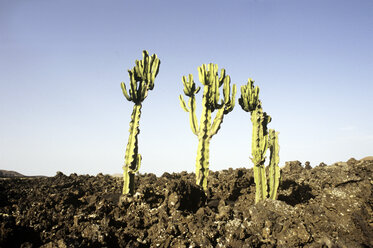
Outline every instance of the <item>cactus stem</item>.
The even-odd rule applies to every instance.
[[[142,104],[134,104],[133,111],[131,117],[129,132],[130,133],[126,149],[125,156],[125,163],[123,167],[124,172],[123,173],[123,178],[124,182],[123,189],[123,194],[133,194],[134,188],[134,172],[138,170],[139,165],[140,161],[138,151],[138,134],[140,133],[139,126]]]
[[[196,166],[196,184],[203,187],[207,191],[207,180],[209,169],[209,147],[211,136],[209,135],[209,131],[211,124],[211,109],[204,107],[202,112],[201,121],[200,131],[198,136],[199,142],[197,153]],[[207,104],[207,97],[203,97],[203,103],[205,107]],[[204,93],[206,94],[207,92],[205,89]]]

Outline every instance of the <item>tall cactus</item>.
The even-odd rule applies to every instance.
[[[125,153],[125,161],[123,167],[124,172],[123,173],[123,194],[134,194],[134,185],[135,173],[138,172],[141,164],[141,156],[138,152],[138,134],[140,133],[139,126],[139,122],[141,114],[142,103],[148,94],[148,90],[152,90],[154,87],[154,81],[159,71],[160,61],[155,53],[150,57],[147,51],[143,51],[143,59],[135,61],[136,66],[132,70],[128,70],[130,81],[129,95],[124,82],[121,83],[121,87],[126,100],[134,102],[133,112],[132,112],[129,131],[130,133]]]
[[[256,203],[268,197],[268,190],[266,172],[264,163],[266,158],[265,155],[268,147],[270,148],[271,156],[269,180],[270,190],[270,196],[273,200],[275,198],[279,182],[278,153],[278,138],[277,133],[272,130],[270,138],[268,135],[267,125],[271,122],[271,117],[262,110],[261,102],[259,99],[259,86],[254,87],[254,81],[249,78],[247,85],[241,86],[241,96],[238,101],[244,111],[251,113],[251,120],[253,125],[252,138],[252,160],[254,164],[254,179],[256,186],[256,190],[255,201]]]
[[[221,69],[220,78],[218,75],[218,65],[210,63],[209,65],[204,64],[198,68],[199,74],[199,81],[203,84],[202,113],[199,126],[196,114],[196,106],[195,95],[199,92],[200,87],[197,88],[193,79],[193,75],[189,74],[188,80],[184,75],[182,79],[184,87],[184,94],[190,98],[187,106],[182,95],[179,96],[180,104],[183,109],[187,112],[189,112],[190,120],[190,125],[193,133],[197,136],[199,141],[197,153],[196,166],[196,184],[203,187],[204,190],[207,190],[207,181],[209,170],[209,146],[211,138],[217,133],[221,126],[224,116],[233,110],[235,103],[236,85],[230,86],[230,76],[226,75],[225,69]],[[224,99],[220,99],[219,87],[223,86],[223,93]],[[213,122],[211,116],[216,109],[217,112]]]

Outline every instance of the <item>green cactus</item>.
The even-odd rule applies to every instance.
[[[269,198],[275,200],[277,196],[277,192],[279,185],[280,173],[280,169],[278,165],[279,163],[279,151],[278,136],[278,132],[272,129],[269,129],[269,146],[270,154],[269,175]]]
[[[184,94],[190,98],[187,106],[182,95],[179,96],[180,104],[183,109],[190,114],[190,125],[193,133],[197,136],[199,141],[197,153],[196,166],[196,184],[203,187],[206,192],[207,188],[207,181],[209,170],[209,146],[211,138],[217,133],[221,126],[224,116],[234,109],[235,101],[236,87],[235,83],[231,89],[229,76],[225,74],[225,69],[221,69],[220,78],[218,75],[218,65],[210,63],[209,65],[204,64],[198,68],[200,81],[203,85],[202,112],[200,123],[199,126],[196,114],[196,106],[195,95],[199,92],[200,87],[197,88],[193,79],[193,75],[189,74],[188,80],[184,75],[182,79],[184,87]],[[220,98],[219,88],[223,85],[223,92],[224,100]],[[217,112],[213,122],[211,116],[216,109]]]
[[[134,102],[133,112],[132,112],[129,131],[130,133],[125,154],[125,161],[123,167],[124,172],[123,175],[123,194],[134,194],[134,185],[135,173],[138,172],[141,164],[141,156],[138,152],[138,135],[140,131],[139,128],[139,122],[141,114],[142,103],[148,94],[148,90],[152,90],[154,87],[154,81],[159,71],[160,61],[155,53],[150,57],[147,51],[143,51],[143,59],[135,62],[136,66],[132,70],[128,70],[130,81],[129,95],[124,82],[121,83],[121,87],[126,100]]]
[[[268,197],[268,190],[266,172],[264,163],[265,163],[267,148],[269,147],[271,151],[271,161],[269,178],[270,192],[270,196],[273,200],[275,198],[279,182],[279,172],[278,163],[279,159],[278,154],[278,133],[273,133],[269,138],[267,127],[271,120],[271,117],[262,110],[261,102],[259,99],[259,86],[254,87],[254,81],[249,78],[247,85],[241,86],[241,96],[238,101],[244,111],[251,113],[251,120],[253,125],[252,140],[252,156],[251,160],[253,161],[254,179],[256,186],[256,190],[255,201],[256,203]]]

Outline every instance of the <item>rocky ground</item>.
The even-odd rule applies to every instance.
[[[121,178],[101,175],[93,176],[72,174],[68,176],[58,172],[55,177],[35,178],[0,178],[0,247],[205,247],[373,247],[373,196],[372,192],[373,160],[369,158],[364,160],[351,159],[344,163],[338,163],[327,166],[323,163],[313,169],[307,163],[304,167],[298,161],[288,162],[281,170],[282,176],[277,200],[268,200],[254,205],[255,188],[252,169],[232,169],[210,173],[209,182],[209,189],[206,194],[194,184],[194,174],[183,173],[165,174],[160,177],[150,174],[138,175],[137,192],[133,198],[121,197]]]

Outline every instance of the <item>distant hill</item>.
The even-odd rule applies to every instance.
[[[19,173],[14,171],[0,170],[0,178],[4,178],[19,177],[25,177],[25,176]]]

